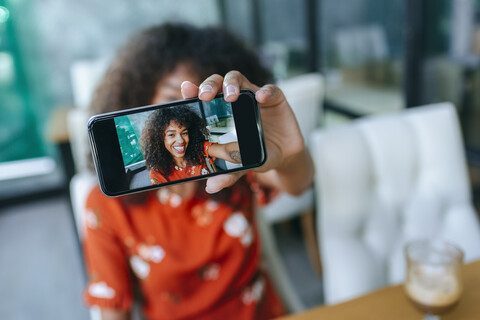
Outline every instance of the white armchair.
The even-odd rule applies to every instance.
[[[92,188],[98,184],[96,176],[89,168],[90,149],[87,131],[87,125],[90,115],[88,108],[89,103],[94,90],[105,70],[107,65],[105,60],[79,60],[72,64],[70,72],[75,107],[68,114],[66,118],[70,142],[75,168],[75,174],[70,182],[70,192],[72,208],[76,221],[78,236],[83,240],[84,231],[85,203],[88,195]]]
[[[324,297],[327,304],[340,302],[366,293],[379,287],[404,281],[405,268],[403,248],[408,240],[425,237],[442,237],[457,244],[464,250],[466,262],[480,257],[480,226],[472,203],[461,134],[454,106],[448,102],[399,111],[389,114],[366,117],[337,128],[315,131],[312,136],[312,152],[316,166],[316,189],[319,238],[324,278]]]

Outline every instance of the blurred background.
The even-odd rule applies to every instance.
[[[202,0],[144,0],[138,1],[124,0],[84,1],[62,0],[0,0],[0,284],[0,319],[75,319],[87,319],[88,315],[80,297],[84,283],[81,254],[70,207],[69,181],[77,169],[72,154],[65,115],[73,109],[86,107],[97,80],[115,52],[133,32],[148,26],[168,21],[180,21],[198,25],[219,25],[236,33],[255,49],[265,65],[271,68],[277,81],[281,82],[307,73],[318,72],[323,75],[325,93],[318,122],[318,127],[333,127],[367,115],[390,112],[429,103],[449,101],[455,104],[460,118],[475,204],[480,204],[480,0],[298,0]],[[278,226],[275,232],[290,232],[293,242],[279,244],[285,257],[290,249],[295,256],[304,249],[301,240],[294,246],[297,233],[302,232],[295,221]],[[322,304],[321,287],[316,293],[308,292],[308,305]],[[321,277],[311,271],[312,277]]]

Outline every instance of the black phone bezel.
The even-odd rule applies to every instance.
[[[158,188],[170,185],[204,179],[215,175],[248,170],[262,166],[268,160],[259,107],[255,99],[255,93],[249,89],[242,89],[238,99],[231,104],[243,166],[239,168],[168,182],[156,185],[151,185],[131,190],[127,184],[125,168],[121,154],[120,146],[114,121],[114,117],[124,116],[130,114],[149,111],[197,102],[198,98],[175,101],[163,104],[152,105],[96,115],[89,119],[87,127],[91,151],[100,187],[103,193],[110,197],[115,197]],[[214,98],[223,98],[223,94],[219,94]]]

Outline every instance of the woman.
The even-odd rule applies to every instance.
[[[214,171],[214,162],[217,157],[224,160],[235,163],[241,163],[241,160],[238,143],[219,144],[208,142],[209,132],[200,116],[187,106],[155,110],[149,117],[142,133],[141,143],[147,167],[150,171],[150,180],[152,185],[207,174]]]
[[[84,248],[89,280],[85,295],[86,304],[100,308],[102,319],[128,319],[133,299],[132,280],[136,280],[143,297],[143,311],[148,319],[268,319],[284,314],[284,309],[275,292],[267,275],[260,265],[260,248],[254,215],[255,203],[268,199],[272,188],[292,194],[299,194],[312,184],[313,166],[293,113],[281,91],[275,85],[263,85],[269,81],[269,75],[252,52],[230,34],[217,28],[196,28],[191,26],[167,24],[145,30],[134,36],[113,63],[99,87],[92,103],[94,113],[108,112],[135,106],[164,103],[168,101],[198,97],[204,101],[210,101],[222,91],[227,102],[235,102],[242,88],[252,89],[260,108],[268,155],[267,163],[247,175],[243,172],[211,177],[205,182],[190,182],[121,198],[108,198],[96,187],[89,195],[86,206],[88,212]],[[265,86],[259,87],[250,81]]]

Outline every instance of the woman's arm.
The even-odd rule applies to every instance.
[[[232,143],[220,144],[213,144],[208,148],[208,152],[210,156],[218,158],[234,163],[242,163],[239,148],[238,142],[230,142]]]
[[[314,167],[312,159],[307,149],[303,149],[300,153],[292,156],[288,159],[285,159],[283,164],[277,168],[263,173],[256,173],[257,181],[261,184],[268,187],[279,189],[293,195],[299,195],[307,189],[312,186],[313,183]]]
[[[305,148],[305,143],[295,116],[282,91],[276,85],[267,85],[256,91],[256,98],[259,103],[265,137],[267,145],[268,159],[266,165],[258,170],[257,179],[263,185],[275,188],[293,195],[298,195],[313,185],[314,167],[309,151]]]
[[[133,298],[127,257],[119,241],[121,225],[124,221],[125,209],[117,198],[108,198],[100,191],[99,187],[95,187],[88,195],[85,208],[86,220],[83,246],[87,272],[90,276],[84,295],[85,303],[102,315],[101,319],[129,319],[127,316],[132,304]]]
[[[248,88],[256,92],[255,97],[259,104],[268,155],[266,163],[261,167],[254,170],[258,173],[258,181],[267,186],[271,186],[291,194],[297,195],[301,193],[313,184],[313,175],[314,171],[313,162],[307,149],[298,124],[291,108],[281,90],[276,85],[266,85],[261,88],[251,83],[239,71],[230,71],[223,77],[219,75],[213,75],[209,77],[198,87],[190,82],[183,82],[182,87],[182,93],[185,99],[197,96],[202,100],[209,101],[213,99],[217,93],[223,90],[226,102],[233,102],[237,100],[241,89]],[[244,173],[234,173],[215,176],[208,179],[206,190],[211,193],[217,192],[226,187],[230,186],[238,180]]]

